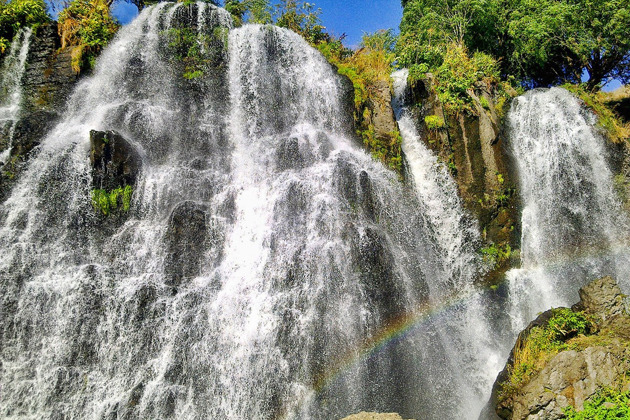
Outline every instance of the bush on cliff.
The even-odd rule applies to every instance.
[[[358,132],[366,146],[375,158],[381,160],[391,168],[400,172],[402,166],[401,149],[401,140],[399,132],[392,132],[380,137],[376,135],[374,126],[370,122],[372,118],[372,108],[374,103],[379,101],[378,92],[383,86],[391,87],[391,81],[390,77],[395,59],[394,48],[397,39],[391,30],[381,30],[374,33],[363,35],[359,50],[355,51],[344,48],[340,40],[333,38],[314,44],[337,69],[339,73],[346,76],[351,80],[354,90],[354,117]]]
[[[93,67],[95,58],[114,36],[119,27],[110,14],[110,3],[106,0],[73,0],[66,9],[59,13],[58,22],[58,29],[62,44],[62,48],[72,48],[72,66],[77,73],[84,69]]]
[[[46,7],[43,0],[11,0],[13,1],[0,0],[0,54],[4,53],[10,44],[12,39],[19,30],[24,27],[35,27],[50,20],[46,12]]]
[[[583,312],[575,312],[567,308],[552,309],[552,315],[546,325],[533,327],[522,346],[515,348],[513,356],[513,363],[508,370],[509,379],[501,384],[501,389],[498,400],[506,399],[513,393],[529,381],[545,364],[552,356],[563,350],[569,348],[568,340],[576,336],[590,334],[595,327],[592,319]]]
[[[424,64],[430,69],[438,68],[443,63],[446,46],[453,43],[465,47],[472,52],[483,52],[492,56],[500,63],[503,78],[513,75],[524,84],[531,87],[557,85],[565,82],[581,83],[585,74],[589,77],[586,83],[589,90],[595,90],[610,79],[616,78],[625,83],[630,82],[630,3],[625,0],[403,0],[404,9],[398,52],[401,64],[408,67],[415,64]]]

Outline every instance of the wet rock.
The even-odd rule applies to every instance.
[[[165,263],[166,285],[175,287],[180,286],[185,279],[194,277],[199,274],[201,261],[204,254],[205,244],[208,236],[207,221],[207,214],[204,207],[191,201],[185,201],[177,206],[171,214],[165,240],[168,245],[167,255]]]
[[[108,191],[129,185],[134,186],[141,167],[141,158],[133,145],[115,131],[102,131],[90,130],[90,160],[92,167],[92,177],[93,187],[97,189],[103,189]]]
[[[404,420],[399,414],[393,413],[382,413],[364,412],[360,412],[360,413],[348,416],[341,420]]]
[[[6,137],[8,133],[2,133],[4,138],[0,139],[0,144],[5,148],[12,144],[12,149],[10,159],[0,170],[0,203],[8,196],[10,190],[18,178],[31,155],[31,151],[39,144],[65,110],[65,103],[80,77],[72,70],[71,61],[71,50],[60,50],[61,45],[56,22],[52,22],[41,25],[31,38],[24,76],[22,80],[23,85],[21,119],[16,123],[12,140]]]
[[[494,244],[502,248],[509,244],[513,250],[518,248],[519,238],[517,204],[514,196],[516,175],[504,144],[506,136],[503,127],[503,118],[509,105],[505,98],[500,96],[495,87],[482,84],[467,92],[470,99],[470,111],[456,113],[448,111],[437,95],[435,79],[430,73],[410,89],[412,106],[417,119],[421,137],[428,148],[435,152],[441,161],[447,164],[458,186],[458,190],[466,208],[478,219],[483,238],[487,244]],[[489,280],[496,282],[509,266],[508,261],[504,261],[490,273]],[[443,128],[432,129],[425,123],[425,117],[436,117],[445,124]]]

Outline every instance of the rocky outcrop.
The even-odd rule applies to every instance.
[[[165,263],[165,271],[168,276],[167,285],[173,287],[174,292],[186,279],[193,278],[199,274],[200,266],[207,244],[208,235],[207,224],[207,213],[203,207],[193,202],[188,201],[178,204],[170,216],[166,238],[168,245],[167,255]]]
[[[102,131],[90,130],[90,161],[92,168],[92,182],[95,189],[111,190],[129,185],[134,187],[141,168],[141,158],[133,145],[118,133],[114,131]]]
[[[502,129],[502,119],[509,104],[505,95],[499,95],[495,87],[479,83],[474,90],[468,91],[471,110],[454,113],[448,111],[437,95],[434,77],[428,73],[426,78],[415,83],[411,90],[411,101],[419,106],[415,109],[422,137],[429,148],[433,150],[448,167],[457,183],[460,195],[466,208],[476,216],[480,224],[483,238],[488,244],[504,250],[510,245],[512,249],[517,247],[519,238],[515,194],[515,176],[510,169],[511,165],[504,144],[505,135]],[[501,260],[491,274],[491,280],[497,280],[509,266],[509,260]],[[509,93],[515,96],[516,92]]]
[[[380,413],[364,412],[360,412],[360,413],[348,416],[341,420],[404,420],[401,416],[395,413]]]
[[[630,369],[630,320],[621,291],[615,281],[610,276],[592,282],[580,290],[581,301],[572,307],[573,314],[582,311],[589,315],[595,324],[594,335],[572,337],[563,351],[541,357],[549,356],[541,369],[534,374],[517,388],[506,393],[504,387],[514,370],[518,352],[525,348],[534,328],[547,326],[552,316],[552,312],[548,311],[541,315],[520,334],[506,366],[497,379],[493,392],[493,400],[498,416],[503,419],[559,419],[564,417],[564,408],[571,406],[578,411],[582,410],[586,401],[604,388],[618,389],[625,392],[630,391],[630,384],[626,374]]]

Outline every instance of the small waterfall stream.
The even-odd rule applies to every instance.
[[[596,117],[566,90],[558,88],[532,91],[515,99],[508,117],[509,148],[514,158],[519,180],[519,191],[523,202],[522,221],[521,268],[508,272],[512,321],[517,332],[540,312],[552,307],[569,306],[579,300],[577,290],[593,279],[608,275],[613,276],[626,291],[630,286],[630,269],[629,226],[627,217],[613,188],[612,175],[607,162],[608,154],[603,136],[595,129]]]
[[[15,36],[9,49],[9,53],[4,59],[0,73],[0,138],[2,151],[0,153],[0,166],[6,163],[10,155],[16,123],[19,117],[20,108],[22,100],[22,79],[26,68],[26,64],[32,32],[30,28],[23,28]]]

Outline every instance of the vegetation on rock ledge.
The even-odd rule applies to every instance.
[[[515,348],[513,356],[513,363],[508,370],[509,379],[501,384],[501,389],[499,395],[499,400],[504,400],[528,382],[532,376],[540,370],[550,358],[562,350],[575,348],[579,348],[579,342],[568,342],[572,338],[593,333],[596,327],[593,319],[583,312],[575,312],[567,308],[552,309],[552,316],[546,325],[533,327],[522,346]]]
[[[68,7],[59,13],[58,22],[58,30],[61,38],[62,48],[72,48],[72,67],[78,74],[81,70],[92,68],[96,57],[114,36],[119,27],[110,14],[110,3],[106,0],[73,0]]]
[[[46,12],[46,6],[43,0],[14,0],[8,1],[4,0],[0,0],[0,55],[4,53],[9,46],[13,38],[22,27],[31,27],[35,28],[41,24],[50,20]]]
[[[109,216],[113,212],[118,211],[127,212],[130,208],[133,189],[130,185],[123,187],[119,187],[110,191],[108,191],[101,189],[95,189],[91,191],[91,198],[92,204],[95,210],[104,216]]]

